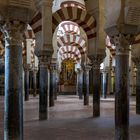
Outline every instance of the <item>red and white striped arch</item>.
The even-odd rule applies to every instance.
[[[24,32],[23,37],[25,39],[35,39],[35,35],[32,29],[28,29]],[[0,32],[0,40],[4,39],[3,38],[3,34],[4,33]]]
[[[140,34],[138,35],[137,35],[135,40],[133,44],[139,44],[140,42]]]
[[[62,7],[62,8],[54,13],[53,14],[52,20],[53,24],[53,32],[54,32],[57,26],[63,21],[71,21],[75,22],[80,26],[83,28],[87,35],[88,39],[95,38],[96,36],[96,22],[94,18],[85,11],[82,9],[75,7]],[[38,12],[34,17],[31,22],[30,25],[32,28],[35,34],[41,31],[42,31],[42,16],[40,12]]]
[[[25,39],[34,39],[35,37],[34,33],[32,29],[28,29],[24,32],[23,37]],[[25,56],[26,54],[26,48],[23,44],[22,49],[22,55]],[[0,54],[4,56],[5,52],[5,49],[3,48],[4,49],[0,48]],[[3,34],[4,33],[0,32],[0,39],[2,42],[3,38]]]
[[[111,44],[109,36],[107,36],[106,39],[106,47],[109,49],[112,56],[115,56],[116,52],[116,49],[112,47],[114,46]]]
[[[22,46],[22,55],[24,58],[27,54],[26,49],[26,45],[24,43]]]
[[[29,29],[25,31],[23,36],[25,40],[26,39],[35,39],[35,35],[32,29]]]
[[[80,35],[80,32],[79,25],[73,22],[72,22],[69,21],[65,22],[59,25],[59,27],[64,35],[65,32],[66,33],[68,33]]]
[[[64,46],[60,47],[59,51],[58,52],[61,59],[62,60],[67,59],[71,59],[69,58],[76,60],[76,61],[80,61],[81,59],[81,55],[80,50],[76,47],[78,46],[74,46],[68,45],[69,46]]]
[[[74,1],[64,1],[66,2],[62,2],[60,7],[62,8],[71,7],[75,7],[79,8],[83,10],[87,10],[86,9],[85,5],[82,4],[78,2]]]
[[[2,45],[0,41],[0,55],[3,59],[5,54],[5,49]]]
[[[29,30],[27,26],[27,29],[24,33],[23,37],[25,38],[23,39],[32,39],[30,52],[31,54],[31,63],[33,64],[35,61],[35,56],[34,52],[35,46],[35,35],[32,29],[30,27]],[[25,45],[26,44],[23,44],[22,49],[22,54],[24,58],[27,54],[27,49]]]
[[[79,49],[82,55],[83,54],[86,52],[86,42],[81,36],[73,34],[65,34],[64,36],[60,37],[57,38],[57,43],[58,47],[64,46],[67,45],[77,45],[77,46]]]
[[[85,11],[79,8],[75,7],[65,7],[67,8],[62,8],[54,13],[53,16],[53,30],[55,30],[58,25],[63,21],[71,21],[75,22],[80,26],[83,28],[87,35],[88,39],[90,39],[96,37],[96,30],[95,32],[96,26],[96,22],[94,18]]]
[[[78,50],[77,46],[73,46],[67,45],[69,46],[64,46],[60,47],[59,51],[58,51],[60,55],[67,53],[75,54],[80,58],[81,58],[81,54],[79,48]]]
[[[32,26],[33,31],[35,34],[41,31],[42,31],[42,16],[40,12],[37,12],[33,18],[30,23],[31,28]]]
[[[35,62],[35,52],[34,54],[35,46],[35,40],[32,40],[31,45],[31,63],[34,64]]]
[[[80,58],[74,54],[68,53],[61,55],[61,59],[62,61],[68,59],[74,59],[72,60],[76,61],[76,63],[80,63],[81,58]]]

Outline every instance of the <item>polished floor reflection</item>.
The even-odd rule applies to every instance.
[[[39,121],[38,118],[38,105],[39,101],[38,97],[33,98],[35,97],[30,96],[30,100],[28,102],[24,102],[24,140],[79,140],[114,140],[114,100],[111,96],[105,100],[101,99],[101,117],[97,118],[92,118],[92,97],[90,97],[90,105],[88,106],[83,106],[83,100],[79,100],[77,96],[68,95],[64,96],[65,95],[61,96],[58,96],[58,100],[56,101],[55,102],[55,107],[53,107],[49,108],[49,120],[47,121]],[[130,111],[130,140],[140,140],[140,132],[139,134],[140,126],[140,115],[136,115],[135,112],[135,98],[131,96]],[[3,98],[4,97],[0,96],[0,140],[4,139],[3,138]]]

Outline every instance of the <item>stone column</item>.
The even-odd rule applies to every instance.
[[[29,93],[30,95],[33,94],[33,71],[34,70],[30,69],[29,74]]]
[[[83,97],[83,70],[79,69],[76,71],[78,71],[77,74],[77,87],[79,99],[82,99]]]
[[[136,114],[140,114],[140,58],[136,57],[134,57],[132,58],[135,64],[137,69],[136,74]]]
[[[115,67],[112,67],[111,72],[111,94],[114,94],[115,92],[115,74],[114,70],[115,72]]]
[[[79,71],[77,69],[76,74],[76,95],[79,96],[78,89],[78,73]]]
[[[92,67],[91,70],[89,72],[89,86],[90,88],[89,89],[91,95],[93,90],[92,84],[93,86],[93,80],[92,71]]]
[[[29,71],[30,65],[28,64],[26,64],[24,68],[24,88],[25,96],[24,100],[27,101],[29,100]]]
[[[84,105],[89,105],[89,72],[91,68],[91,67],[87,65],[87,66],[84,67],[83,78],[83,89],[84,101]]]
[[[42,35],[41,33],[42,38],[42,42],[39,54],[39,62],[40,78],[39,76],[40,82],[40,88],[39,105],[39,118],[40,120],[44,120],[48,119],[48,78],[49,66],[51,61],[52,53],[53,55],[52,38],[52,4],[53,0],[40,0],[40,7],[42,15]]]
[[[25,25],[17,21],[7,22],[3,27],[5,28],[4,32],[5,38],[5,95],[4,114],[4,140],[23,140],[23,104],[22,85],[22,35],[24,34],[22,34],[25,28]]]
[[[35,97],[37,94],[37,69],[34,68],[33,71],[33,96]]]
[[[112,68],[111,62],[110,62],[110,66],[108,67],[108,87],[107,87],[107,94],[110,95],[111,92],[111,68]],[[110,60],[111,61],[111,60]]]
[[[56,85],[55,96],[54,94],[54,99],[57,100],[57,98],[59,90],[59,73],[57,69],[57,65],[56,68],[56,77],[55,75],[56,79],[55,80],[56,84],[55,87]]]
[[[103,98],[106,98],[107,94],[108,80],[108,73],[106,69],[103,69],[102,72],[102,94]]]
[[[54,103],[55,95],[57,99],[56,92],[57,91],[56,87],[57,89],[56,84],[56,68],[55,64],[51,64],[50,69],[50,85],[49,98],[49,105],[50,107],[54,106]]]
[[[133,95],[136,95],[136,66],[134,66],[133,71]]]
[[[92,90],[93,98],[93,117],[97,117],[100,116],[100,95],[101,91],[100,78],[100,65],[103,60],[104,56],[103,54],[96,54],[98,55],[89,56],[90,59],[92,63],[92,72],[93,80],[92,78],[93,82],[92,80],[93,86],[92,84],[93,88],[93,92]]]
[[[116,47],[116,60],[115,77],[115,140],[128,140],[129,138],[129,47],[132,37],[129,35],[120,34],[115,36],[111,39],[113,40]]]
[[[38,72],[40,72],[39,76],[40,74],[39,81],[40,79],[39,83],[40,87],[39,102],[39,118],[40,120],[44,120],[48,119],[48,78],[49,66],[52,54],[53,53],[48,51],[42,50],[44,51],[40,51],[39,54],[39,67],[40,71]]]

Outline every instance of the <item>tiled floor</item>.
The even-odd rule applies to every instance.
[[[26,102],[24,102],[24,140],[114,140],[114,101],[111,97],[106,100],[101,99],[101,116],[98,118],[92,118],[92,97],[90,97],[90,105],[88,106],[83,106],[83,101],[79,100],[77,96],[70,96],[66,95],[68,96],[59,96],[57,101],[55,103],[55,107],[49,108],[49,120],[47,121],[39,121],[38,118],[38,97],[34,98],[30,96],[30,101]],[[130,140],[140,140],[140,116],[135,114],[135,99],[133,98],[131,99],[130,112]],[[3,97],[0,97],[0,140],[3,140]]]

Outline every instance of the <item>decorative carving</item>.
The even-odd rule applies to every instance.
[[[139,69],[140,71],[140,57],[132,57],[132,59],[135,64],[138,70]]]
[[[92,67],[89,65],[85,65],[87,66],[83,66],[83,70],[88,73],[90,71]]]
[[[128,55],[129,53],[129,49],[130,51],[129,46],[130,45],[131,45],[134,40],[135,35],[134,37],[134,35],[127,34],[129,35],[121,34],[121,33],[117,35],[112,37],[111,40],[111,41],[116,47],[116,55],[124,54],[125,56],[125,54]]]
[[[49,66],[51,62],[52,55],[53,51],[49,50],[40,50],[38,55],[39,61],[39,66],[41,67],[45,67],[49,68]]]
[[[56,72],[57,68],[57,67],[56,63],[51,63],[50,66],[50,71],[55,72]]]
[[[23,67],[25,71],[29,71],[31,67],[30,68],[30,64],[23,64]]]
[[[12,21],[10,22],[5,23],[1,28],[0,28],[3,33],[5,40],[5,46],[9,47],[7,46],[11,45],[17,45],[21,46],[21,45],[23,38],[23,34],[26,28],[26,24],[22,23],[18,21]]]
[[[100,69],[100,65],[102,62],[105,56],[103,55],[105,54],[97,54],[95,55],[89,56],[90,59],[92,63],[92,69]]]

